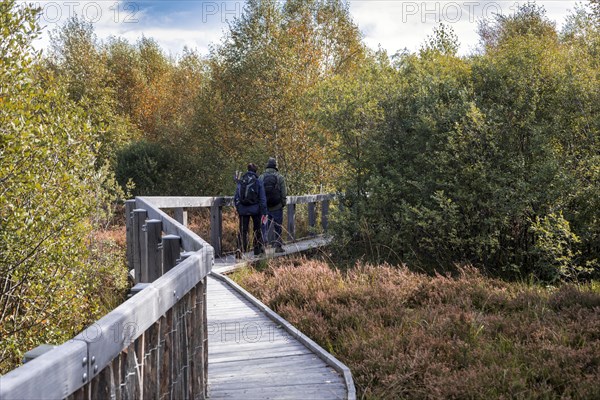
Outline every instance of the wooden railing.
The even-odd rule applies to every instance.
[[[145,283],[141,291],[72,339],[12,371],[0,378],[0,398],[4,400],[15,399],[86,399],[90,398],[141,399],[146,398],[197,399],[207,397],[207,365],[206,279],[214,263],[214,252],[210,245],[147,200],[138,198],[127,202],[128,259],[136,272],[136,282]],[[161,237],[161,231],[169,234]]]
[[[162,209],[173,209],[176,220],[183,225],[187,225],[187,209],[200,208],[210,208],[210,243],[214,249],[215,255],[218,256],[222,254],[223,220],[223,207],[233,207],[233,197],[227,196],[222,197],[142,197],[141,200],[152,204]],[[314,228],[317,223],[316,203],[321,203],[321,226],[323,230],[327,232],[330,201],[334,199],[336,195],[330,194],[313,194],[315,195],[292,196],[288,196],[286,209],[287,213],[287,240],[292,241],[296,240],[296,208],[298,204],[307,204],[308,212],[308,223],[309,229]]]

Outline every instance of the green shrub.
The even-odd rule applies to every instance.
[[[442,30],[417,54],[401,54],[392,68],[381,68],[325,86],[323,96],[332,102],[319,111],[325,127],[339,126],[343,159],[349,171],[340,184],[346,208],[333,228],[340,247],[373,261],[405,262],[411,267],[443,272],[452,269],[454,264],[473,265],[501,275],[524,280],[530,276],[546,281],[590,277],[589,272],[599,274],[600,246],[600,172],[598,154],[600,131],[600,77],[593,45],[600,39],[600,28],[597,23],[580,32],[574,27],[571,36],[587,38],[561,41],[552,22],[546,18],[542,9],[532,4],[522,5],[510,18],[499,17],[483,30],[485,47],[478,56],[460,57],[453,52],[447,31]],[[373,88],[367,95],[358,90],[365,85]],[[385,88],[373,82],[388,83]]]
[[[121,150],[117,154],[116,178],[121,186],[125,187],[132,182],[134,186],[132,194],[136,196],[145,195],[149,196],[154,195],[164,195],[175,194],[176,190],[177,184],[173,179],[172,170],[176,169],[177,164],[177,159],[171,151],[167,148],[158,144],[145,141],[141,141],[132,143]]]
[[[95,301],[87,289],[94,283],[97,264],[88,262],[95,238],[93,231],[106,208],[106,199],[113,199],[110,173],[104,168],[97,168],[98,131],[91,124],[86,110],[69,100],[66,87],[41,65],[39,57],[32,49],[31,42],[40,30],[36,22],[36,11],[26,6],[20,7],[12,0],[0,2],[0,137],[0,338],[0,373],[4,373],[19,364],[23,353],[42,343],[59,344],[73,336],[86,325],[99,317]],[[124,265],[115,260],[107,268],[113,268],[114,276],[126,274]],[[115,282],[101,288],[108,293],[113,287],[118,292],[124,285]]]

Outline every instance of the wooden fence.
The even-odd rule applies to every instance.
[[[127,214],[128,258],[143,289],[121,305],[72,339],[12,371],[0,378],[0,398],[4,400],[15,399],[79,399],[100,398],[123,399],[202,399],[207,397],[207,379],[208,353],[206,313],[206,278],[214,264],[213,247],[148,201],[139,198],[126,203]]]
[[[162,209],[173,209],[176,220],[182,225],[187,225],[187,209],[200,208],[210,208],[210,243],[214,249],[215,255],[219,257],[222,253],[223,222],[222,215],[222,208],[228,206],[233,206],[233,197],[229,196],[225,197],[143,197],[137,199],[146,203],[150,203]],[[297,240],[296,233],[296,207],[300,204],[307,204],[308,212],[308,224],[309,228],[314,228],[317,224],[317,218],[316,207],[317,203],[321,203],[321,216],[320,221],[323,231],[327,231],[328,227],[329,207],[331,201],[335,198],[335,194],[313,194],[315,195],[292,196],[287,196],[287,240],[292,241]]]

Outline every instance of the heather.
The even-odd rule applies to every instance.
[[[485,277],[475,269],[463,268],[457,276],[429,276],[389,265],[376,266],[360,264],[346,271],[332,269],[325,262],[303,259],[289,259],[272,263],[262,272],[247,269],[237,273],[234,278],[269,306],[347,365],[352,371],[359,398],[373,399],[386,398],[470,398],[477,399],[500,398],[568,398],[581,399],[600,398],[600,300],[600,288],[597,283],[582,285],[566,284],[554,287],[512,283]]]

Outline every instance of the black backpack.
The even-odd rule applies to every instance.
[[[241,204],[246,205],[254,205],[259,203],[259,189],[257,176],[253,173],[247,172],[240,181],[240,191],[239,195]]]
[[[263,179],[263,184],[264,184],[267,203],[267,207],[272,207],[277,205],[281,203],[281,190],[279,186],[279,182],[278,177],[274,174],[266,174]]]

